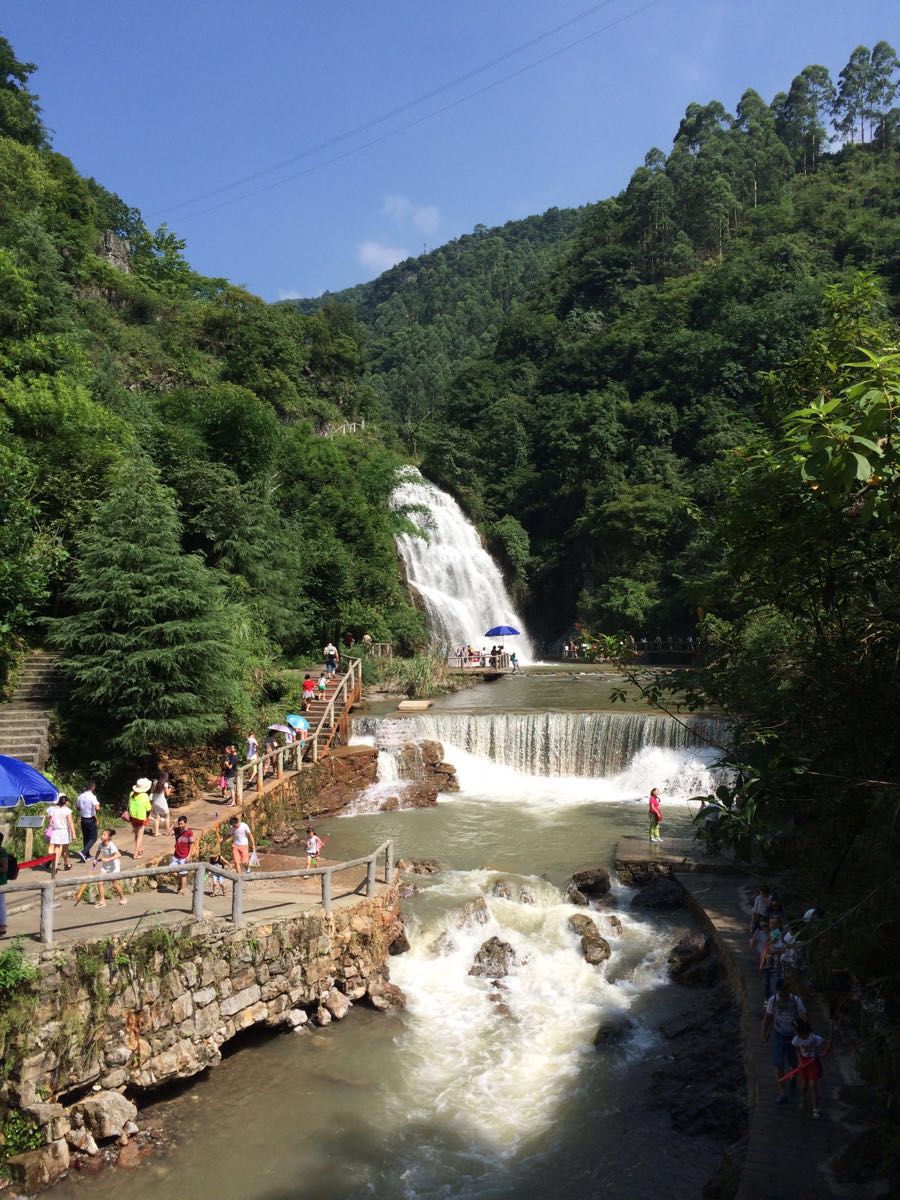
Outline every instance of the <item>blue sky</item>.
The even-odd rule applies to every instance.
[[[373,277],[396,260],[471,230],[559,206],[586,204],[619,191],[652,144],[667,150],[688,102],[721,99],[731,111],[748,85],[770,100],[807,63],[821,62],[836,76],[856,44],[900,40],[900,5],[888,0],[605,0],[357,0],[3,0],[0,28],[21,57],[40,66],[34,80],[56,148],[144,213],[151,226],[164,221],[187,241],[188,258],[200,272],[227,276],[269,299],[334,290]],[[396,117],[238,187],[218,189],[352,130],[566,23],[566,27]],[[457,100],[452,108],[403,131],[399,128]],[[553,57],[500,84],[499,79],[552,53]]]

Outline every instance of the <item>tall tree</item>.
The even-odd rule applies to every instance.
[[[18,61],[8,40],[0,35],[0,135],[6,136],[26,145],[41,147],[46,143],[46,132],[41,120],[37,96],[28,90],[29,77],[36,69],[35,64]]]
[[[776,132],[775,116],[756,91],[748,89],[742,96],[737,109],[735,129],[744,135],[737,146],[739,180],[745,201],[755,208],[760,204],[777,200],[784,185],[792,174],[792,166],[789,153]]]
[[[225,728],[231,715],[243,707],[241,683],[245,665],[239,634],[241,611],[226,602],[214,576],[200,558],[180,551],[181,528],[173,492],[162,484],[154,466],[140,459],[118,477],[107,500],[100,504],[82,541],[76,575],[65,596],[74,611],[55,623],[52,640],[66,655],[63,666],[73,681],[72,702],[88,715],[103,740],[130,758],[152,759],[163,747],[193,747]]]

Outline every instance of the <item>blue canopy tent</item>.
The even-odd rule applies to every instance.
[[[16,808],[21,801],[25,804],[52,803],[58,799],[58,789],[32,766],[12,757],[0,755],[0,808]]]

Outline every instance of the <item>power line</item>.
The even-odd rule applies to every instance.
[[[407,131],[452,109],[467,101],[484,94],[642,13],[658,5],[663,0],[649,0],[649,2],[588,34],[576,39],[504,76],[415,119],[331,158],[280,179],[179,218],[179,225],[241,201],[272,190],[334,164]]]
[[[540,43],[617,2],[617,0],[602,0],[602,2],[580,12],[529,40],[447,82],[353,128],[332,136],[279,162],[263,168],[187,200],[150,211],[148,215],[152,216],[190,206],[283,168],[359,134],[443,93]]]

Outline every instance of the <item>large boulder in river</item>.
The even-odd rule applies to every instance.
[[[126,1123],[133,1122],[137,1114],[137,1107],[124,1096],[113,1090],[102,1090],[91,1095],[74,1106],[71,1112],[76,1119],[80,1118],[84,1126],[96,1140],[101,1141],[120,1136]]]
[[[642,887],[632,900],[632,904],[637,907],[655,909],[675,909],[682,906],[684,893],[682,886],[677,880],[671,878],[659,877]]]
[[[510,967],[516,962],[516,952],[510,944],[494,936],[487,940],[480,948],[476,954],[473,965],[468,974],[472,976],[490,978],[501,978],[508,974]]]
[[[719,961],[715,955],[710,955],[689,967],[677,976],[676,981],[680,986],[703,988],[711,987],[717,983],[719,976]]]
[[[519,890],[518,897],[519,903],[527,905],[536,905],[537,901],[533,891],[528,887],[523,885]]]
[[[604,914],[599,917],[601,931],[607,936],[620,936],[622,932],[622,923],[618,916],[611,914]]]
[[[571,882],[566,889],[566,900],[571,904],[584,907],[589,906],[590,902],[587,896],[583,893]]]
[[[492,895],[496,897],[505,899],[512,900],[513,896],[513,892],[512,883],[508,880],[497,880],[492,887]]]
[[[380,1011],[397,1010],[403,1009],[406,1004],[405,995],[397,985],[383,980],[375,980],[368,985],[368,998],[371,1006]]]
[[[572,877],[572,883],[577,890],[590,898],[604,896],[610,891],[611,883],[609,870],[605,866],[597,865],[574,873]]]

